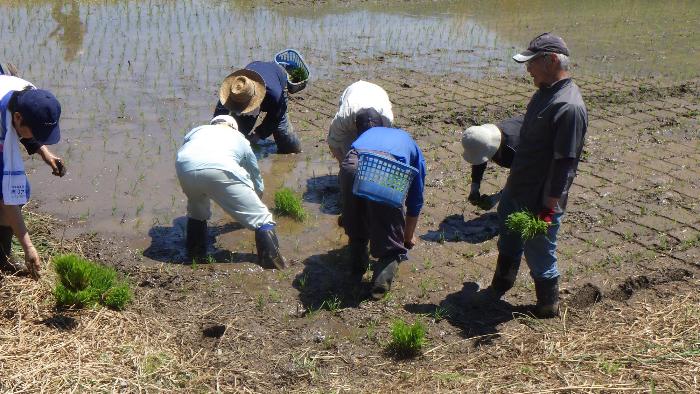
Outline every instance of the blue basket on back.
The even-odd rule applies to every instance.
[[[403,206],[407,193],[413,179],[419,171],[413,167],[387,157],[367,152],[363,152],[359,154],[359,159],[353,189],[355,195],[398,208]]]
[[[280,52],[275,55],[275,62],[282,66],[286,70],[289,75],[293,69],[301,68],[305,70],[307,77],[305,80],[297,82],[292,82],[290,77],[288,79],[287,86],[289,93],[296,93],[302,90],[306,87],[308,80],[309,70],[299,52],[293,49],[287,49]]]

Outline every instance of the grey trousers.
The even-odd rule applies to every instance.
[[[176,167],[179,181],[184,192],[188,198],[187,209],[187,216],[193,219],[205,221],[211,217],[210,200],[216,202],[220,207],[237,221],[248,229],[255,230],[263,224],[274,223],[271,213],[252,188],[238,179],[229,172],[217,169],[205,169],[190,171],[182,171]]]
[[[354,195],[352,190],[358,163],[358,152],[354,149],[349,151],[341,165],[339,176],[340,180],[343,218],[342,220],[345,231],[351,241],[369,240],[371,255],[376,258],[393,258],[407,253],[407,249],[404,245],[405,214],[403,208],[397,208],[376,202]]]

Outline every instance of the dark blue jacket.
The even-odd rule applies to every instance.
[[[266,89],[266,94],[259,109],[267,115],[263,122],[268,121],[278,120],[286,113],[287,107],[287,102],[285,92],[287,81],[287,74],[285,70],[275,62],[268,62],[256,61],[247,65],[245,69],[254,71],[260,75],[265,83]],[[214,115],[229,114],[230,111],[224,107],[219,100]]]

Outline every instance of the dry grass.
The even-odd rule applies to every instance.
[[[61,311],[55,308],[51,291],[56,275],[45,268],[43,278],[38,283],[27,278],[3,277],[0,281],[0,392],[42,392],[91,391],[110,392],[266,392],[283,391],[306,392],[408,392],[497,392],[501,393],[584,392],[697,392],[700,388],[700,296],[697,281],[669,283],[670,289],[638,291],[626,304],[607,300],[586,310],[566,311],[561,318],[542,321],[521,316],[498,327],[499,332],[486,344],[483,337],[440,341],[441,330],[452,329],[446,322],[426,324],[431,345],[418,360],[396,361],[383,354],[381,344],[389,340],[389,323],[397,316],[407,317],[401,303],[390,307],[380,303],[364,306],[363,312],[381,316],[377,328],[377,340],[337,340],[337,344],[304,342],[289,344],[275,342],[288,328],[285,323],[263,315],[256,318],[269,320],[270,336],[246,331],[246,326],[227,321],[229,328],[220,339],[204,341],[191,340],[201,336],[195,326],[178,324],[192,315],[152,304],[152,293],[136,291],[134,303],[123,312],[99,309]],[[37,238],[45,237],[44,245],[58,252],[65,252],[56,241],[29,222]],[[243,308],[234,319],[253,319],[259,311],[251,306]],[[342,319],[342,314],[323,318]],[[351,328],[355,323],[344,321]]]

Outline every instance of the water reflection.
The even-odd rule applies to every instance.
[[[56,1],[52,6],[51,15],[58,25],[49,35],[49,38],[55,38],[61,45],[64,49],[64,59],[69,62],[73,61],[77,55],[82,54],[82,49],[84,37],[86,30],[85,24],[80,20],[80,8],[77,0],[66,3]]]
[[[352,71],[370,79],[389,70],[406,69],[439,74],[464,73],[476,78],[486,74],[524,74],[524,69],[510,61],[510,56],[543,30],[554,30],[568,41],[578,73],[630,76],[665,75],[673,79],[696,76],[700,67],[698,56],[700,1],[657,2],[559,1],[470,0],[421,3],[362,4],[354,7],[266,8],[251,0],[221,1],[190,0],[145,2],[124,0],[90,1],[0,0],[0,36],[7,42],[25,43],[27,37],[47,37],[45,45],[34,51],[25,45],[0,46],[0,61],[17,63],[25,78],[56,93],[63,105],[62,125],[64,140],[54,150],[68,161],[70,171],[67,177],[56,181],[41,162],[30,163],[33,185],[45,209],[61,216],[77,217],[93,230],[144,233],[156,222],[167,223],[184,212],[185,202],[174,175],[174,155],[186,131],[209,120],[219,82],[233,68],[241,67],[254,59],[269,59],[279,50],[290,47],[299,48],[312,69],[312,79],[332,78]],[[335,174],[332,159],[314,157],[308,163],[266,156],[268,148],[260,149],[261,166],[274,191],[275,179],[303,188],[306,179]]]

